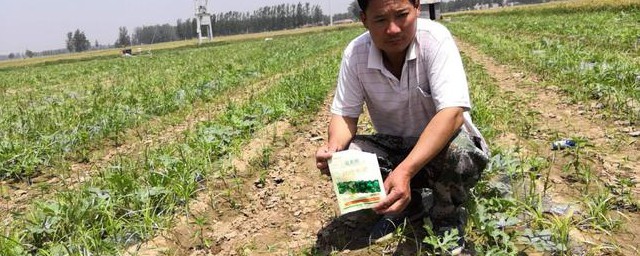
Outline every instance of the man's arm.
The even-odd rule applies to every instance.
[[[341,151],[348,147],[348,145],[357,132],[357,126],[358,118],[352,118],[333,114],[330,121],[328,134],[329,134],[328,143],[317,150],[316,155],[316,167],[328,175],[328,167],[327,160],[331,158],[333,152]]]
[[[443,109],[437,113],[425,128],[415,146],[406,158],[389,174],[384,183],[388,195],[386,199],[373,207],[376,212],[380,214],[396,214],[404,210],[411,199],[410,186],[410,181],[418,172],[423,167],[437,155],[446,145],[451,138],[464,122],[463,117],[464,108],[458,107],[452,107]]]

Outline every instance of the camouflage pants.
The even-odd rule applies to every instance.
[[[467,133],[461,130],[453,137],[441,152],[417,173],[411,181],[412,197],[409,207],[421,206],[425,205],[419,200],[414,200],[420,198],[420,193],[416,194],[416,189],[425,188],[431,189],[433,193],[433,205],[430,209],[426,209],[432,221],[442,221],[446,222],[455,221],[459,216],[462,205],[468,198],[469,189],[475,186],[488,162],[488,155],[481,150],[476,138],[472,139]],[[380,134],[373,135],[356,135],[348,148],[377,154],[382,175],[385,179],[391,171],[405,159],[415,145],[418,138],[405,138]]]

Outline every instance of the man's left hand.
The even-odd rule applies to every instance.
[[[384,182],[384,186],[387,192],[387,196],[384,200],[373,207],[374,211],[379,214],[397,214],[403,211],[407,206],[411,200],[410,183],[411,177],[404,172],[399,171],[396,169],[390,173]]]

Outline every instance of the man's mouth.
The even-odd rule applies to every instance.
[[[403,41],[402,40],[401,38],[393,38],[395,39],[391,39],[387,41],[387,43],[392,44],[397,44]]]

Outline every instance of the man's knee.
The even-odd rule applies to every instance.
[[[468,134],[461,132],[458,136],[452,143],[450,150],[453,158],[455,159],[453,163],[454,164],[453,169],[454,173],[460,176],[459,178],[462,183],[467,189],[473,187],[480,178],[482,173],[487,166],[489,159],[488,155],[472,141]]]

